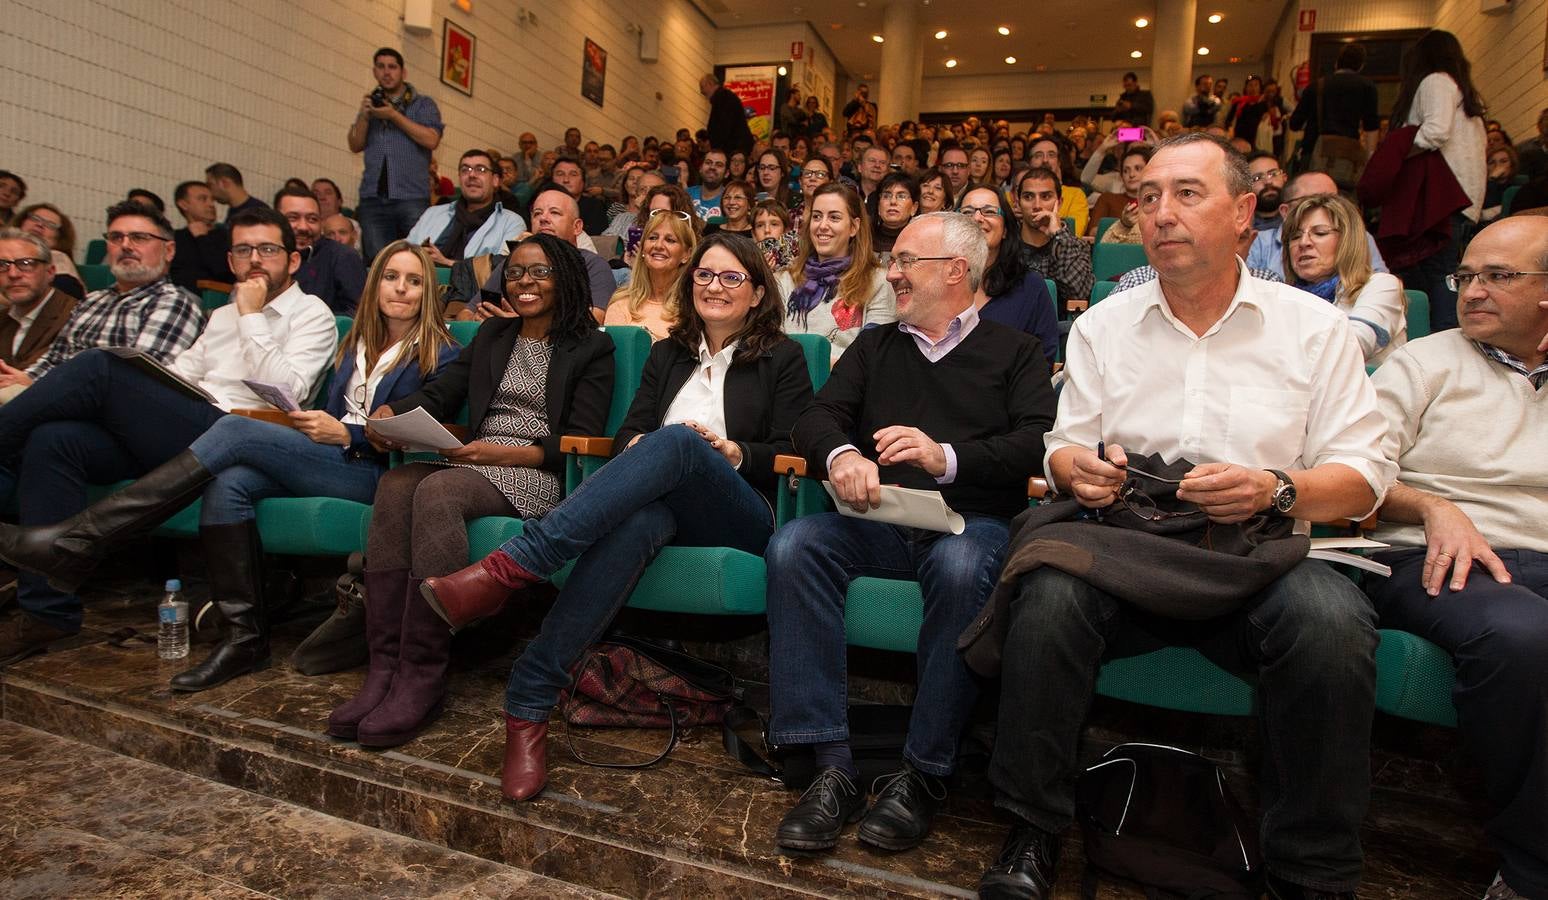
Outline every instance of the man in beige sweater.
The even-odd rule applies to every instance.
[[[1471,243],[1455,277],[1460,329],[1443,331],[1400,347],[1372,376],[1389,429],[1383,449],[1401,470],[1380,511],[1381,526],[1373,536],[1397,547],[1378,556],[1393,569],[1391,578],[1366,581],[1383,625],[1426,637],[1452,654],[1457,670],[1456,705],[1463,744],[1484,773],[1493,813],[1485,828],[1502,857],[1502,869],[1488,898],[1548,897],[1548,393],[1548,218],[1505,219],[1486,228]]]

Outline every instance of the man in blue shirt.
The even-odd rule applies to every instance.
[[[1279,274],[1281,281],[1284,277],[1284,267],[1282,225],[1277,225],[1259,230],[1246,259],[1247,266],[1253,270],[1265,270]],[[1278,212],[1281,223],[1285,212],[1294,201],[1307,196],[1338,193],[1337,186],[1331,177],[1323,172],[1306,172],[1294,177],[1284,189],[1281,207]],[[1366,238],[1374,272],[1389,272],[1372,236],[1368,232]]]
[[[692,201],[701,220],[722,215],[720,204],[727,168],[727,154],[721,149],[712,149],[706,152],[700,166],[700,184],[688,188],[687,192]]]
[[[488,151],[475,148],[465,152],[459,161],[458,174],[461,195],[455,202],[442,204],[427,209],[409,233],[408,240],[413,244],[427,245],[433,261],[439,266],[449,267],[461,259],[505,253],[507,241],[514,240],[527,230],[526,222],[515,212],[506,208],[495,198],[499,174]]]
[[[346,137],[350,151],[364,154],[364,169],[359,191],[357,218],[361,225],[364,257],[372,260],[384,245],[407,234],[430,203],[429,166],[432,152],[438,146],[444,127],[437,104],[404,80],[403,56],[396,50],[384,47],[375,51],[373,71],[379,87],[365,96]]]

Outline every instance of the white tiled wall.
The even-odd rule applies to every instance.
[[[786,62],[797,85],[804,89],[807,82],[805,67],[810,69],[810,82],[819,99],[822,108],[831,119],[837,98],[834,93],[838,73],[836,59],[818,33],[805,22],[792,22],[780,24],[724,28],[717,31],[715,63],[719,65],[731,65]],[[803,42],[803,60],[787,61],[793,42]]]
[[[1055,107],[1087,107],[1092,95],[1107,95],[1107,107],[1113,106],[1122,90],[1121,78],[1126,69],[1115,69],[996,75],[930,77],[924,78],[920,110],[927,113]],[[1228,78],[1233,86],[1240,86],[1246,75],[1259,69],[1251,65],[1222,65],[1197,67],[1197,74],[1209,73],[1215,76]],[[1150,69],[1137,67],[1132,69],[1140,78],[1142,87],[1150,87]]]
[[[1536,134],[1536,122],[1540,111],[1548,105],[1548,81],[1543,68],[1545,29],[1548,0],[1514,0],[1507,12],[1485,15],[1478,11],[1477,0],[1440,0],[1436,24],[1456,34],[1471,62],[1473,81],[1489,106],[1489,115],[1499,120],[1506,131],[1518,142]]]
[[[546,147],[558,143],[566,126],[575,125],[589,138],[616,143],[625,134],[667,133],[679,126],[701,127],[708,113],[696,81],[713,66],[716,30],[687,0],[545,0],[523,4],[537,13],[536,24],[518,24],[515,0],[479,0],[472,15],[459,13],[448,0],[436,0],[433,33],[411,36],[402,28],[400,0],[6,0],[0,18],[0,167],[20,172],[29,182],[29,200],[49,200],[67,210],[84,236],[101,232],[103,210],[133,186],[151,188],[171,203],[172,188],[181,180],[201,177],[206,164],[220,160],[242,169],[249,192],[266,199],[288,177],[333,177],[352,201],[359,181],[360,160],[345,147],[345,132],[363,95],[373,87],[370,55],[377,46],[397,46],[405,54],[409,80],[437,100],[447,126],[438,156],[446,172],[464,149],[479,145],[514,150],[516,134],[531,129]],[[448,16],[474,34],[477,44],[472,98],[442,84],[437,77],[443,18]],[[587,36],[608,51],[605,106],[600,108],[579,96],[582,46]],[[631,25],[660,29],[660,61],[643,64]]]

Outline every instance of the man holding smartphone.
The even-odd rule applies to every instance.
[[[1061,187],[1058,176],[1053,170],[1043,166],[1033,166],[1018,178],[1014,199],[1024,245],[1023,253],[1030,268],[1055,281],[1061,301],[1067,305],[1069,300],[1089,298],[1094,281],[1090,246],[1067,229],[1059,210],[1061,199]]]
[[[444,127],[436,101],[418,93],[404,78],[403,56],[395,49],[382,47],[373,56],[373,73],[379,86],[364,97],[346,138],[350,152],[365,154],[357,214],[361,227],[363,256],[371,261],[384,245],[407,234],[430,204],[430,186],[427,176],[432,152],[439,144]]]

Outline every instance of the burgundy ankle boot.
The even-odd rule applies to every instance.
[[[501,793],[511,800],[524,801],[541,792],[546,783],[546,744],[547,722],[541,723],[515,717],[505,712],[506,730],[506,742],[501,777]]]

